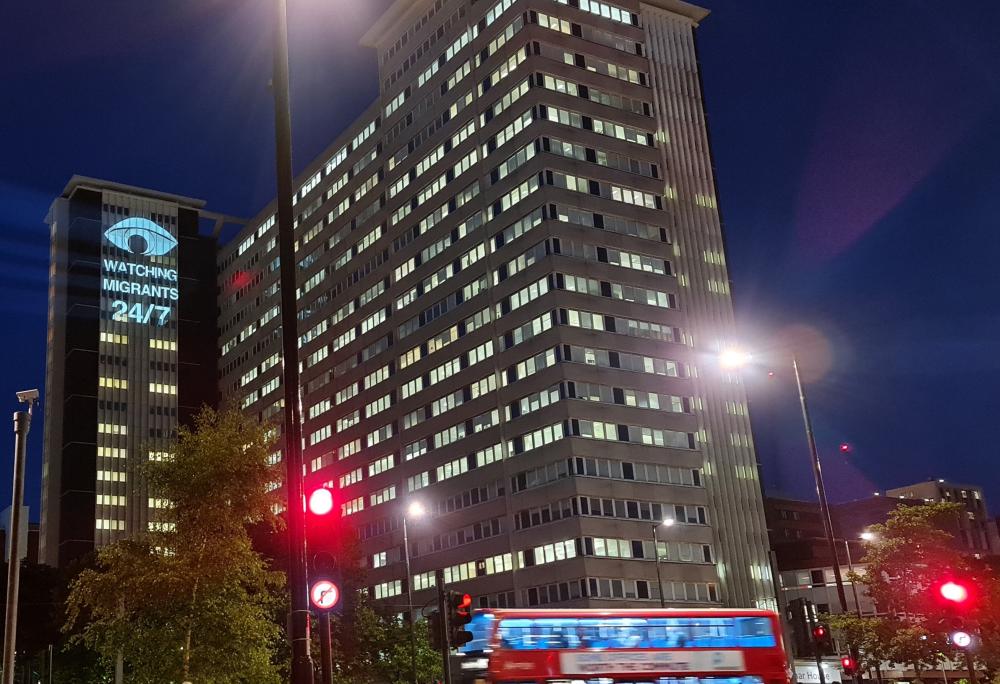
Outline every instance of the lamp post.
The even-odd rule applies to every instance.
[[[670,527],[675,524],[675,520],[671,518],[665,518],[661,524],[652,526],[654,544],[655,564],[659,595],[660,605],[661,609],[666,607],[660,567],[660,562],[661,558],[658,547],[659,541],[658,534],[658,530],[661,525],[665,527]]]
[[[816,489],[819,500],[824,528],[832,561],[839,602],[843,613],[847,613],[847,603],[841,570],[837,554],[831,515],[817,447],[815,440],[805,392],[802,383],[797,359],[793,357],[792,362],[810,454]]]
[[[12,500],[10,518],[10,532],[3,654],[3,670],[2,675],[4,684],[13,684],[16,652],[15,648],[18,622],[18,603],[21,559],[20,552],[25,542],[21,539],[20,525],[23,504],[27,437],[30,429],[33,407],[39,396],[38,389],[17,392],[18,401],[28,404],[27,411],[18,411],[13,414],[15,444]]]
[[[407,519],[408,517],[419,518],[426,514],[426,510],[422,503],[417,501],[411,503],[407,508],[402,517],[403,541],[403,550],[405,561],[407,596],[407,614],[409,623],[411,666],[413,683],[417,684],[416,638],[413,596],[412,579],[410,560]]]
[[[849,545],[849,540],[845,538],[838,538],[837,541],[843,542],[845,550],[849,573],[854,573],[854,564]],[[855,600],[856,613],[858,617],[862,617],[862,613],[860,603],[856,582],[853,579],[851,583],[854,602]],[[866,533],[861,534],[861,539],[866,540],[873,538],[874,537],[865,537],[871,533]]]
[[[300,407],[295,258],[292,207],[293,184],[290,105],[289,100],[287,9],[286,0],[275,0],[276,17],[272,80],[275,114],[276,175],[277,179],[276,217],[278,240],[282,359],[282,377],[284,408],[283,424],[284,432],[283,458],[286,468],[285,488],[288,543],[289,547],[288,578],[290,597],[289,637],[292,651],[291,684],[312,684],[314,675],[310,641],[310,618],[306,561],[305,518],[302,474],[303,462]]]
[[[825,536],[831,558],[839,603],[843,614],[848,612],[846,595],[835,540],[830,510],[817,447],[805,392],[801,379],[797,357],[793,356],[791,362],[800,404],[817,494],[819,501]],[[735,370],[749,364],[752,359],[751,355],[742,350],[731,348],[722,351],[719,356],[719,363],[724,368]]]

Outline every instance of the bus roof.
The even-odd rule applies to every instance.
[[[499,618],[508,617],[535,618],[610,617],[772,617],[778,616],[772,611],[757,609],[749,609],[729,608],[721,609],[709,608],[705,609],[689,608],[595,609],[557,609],[481,609],[475,612],[492,614]]]

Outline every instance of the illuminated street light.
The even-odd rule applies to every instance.
[[[877,540],[877,535],[870,531],[865,531],[860,534],[860,539],[867,542],[871,542]]]
[[[752,356],[748,353],[740,349],[734,348],[722,350],[719,356],[719,363],[725,369],[732,370],[741,368],[747,365],[752,360]]]
[[[676,524],[675,518],[665,518],[660,525],[652,525],[654,543],[655,565],[656,570],[658,587],[660,596],[660,604],[661,608],[665,607],[665,601],[660,566],[661,557],[658,546],[659,545],[658,528],[661,526],[669,528]]]
[[[408,506],[407,511],[407,516],[413,518],[421,517],[426,514],[426,508],[422,503],[418,501],[414,501]]]
[[[421,518],[427,513],[426,507],[419,501],[412,501],[405,509],[402,516],[403,546],[403,551],[405,563],[408,607],[407,612],[410,630],[410,641],[411,671],[413,684],[418,684],[416,653],[416,638],[413,593],[413,584],[411,572],[409,540],[407,520],[411,518]]]
[[[808,407],[805,390],[802,381],[797,358],[793,355],[790,360],[798,394],[803,420],[824,530],[832,560],[833,571],[840,608],[842,613],[848,612],[846,594],[836,547],[831,514],[824,482],[820,460]],[[737,370],[750,364],[754,358],[747,351],[735,347],[724,349],[719,353],[718,362],[723,370]],[[840,452],[845,453],[850,452],[850,444],[840,444]],[[769,376],[773,377],[773,372],[768,372]]]

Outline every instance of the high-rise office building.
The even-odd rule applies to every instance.
[[[51,240],[44,437],[41,561],[57,566],[121,537],[157,525],[157,511],[164,503],[150,498],[139,471],[145,460],[159,458],[179,424],[203,403],[216,403],[216,383],[215,238],[198,232],[204,203],[197,200],[75,175],[48,212]]]
[[[973,553],[1000,553],[1000,541],[997,534],[996,521],[990,518],[982,487],[977,485],[956,483],[942,479],[932,479],[925,481],[886,490],[886,497],[901,499],[920,499],[926,502],[942,502],[958,504],[964,509],[959,519],[956,537],[961,547]]]
[[[743,386],[719,369],[716,357],[734,334],[733,313],[693,33],[707,11],[677,0],[398,0],[362,40],[377,51],[382,95],[298,180],[294,197],[302,403],[308,484],[335,486],[344,518],[359,530],[374,597],[398,606],[412,584],[417,605],[430,599],[436,569],[490,606],[643,604],[664,598],[668,604],[773,606],[774,595],[759,478]],[[220,255],[221,393],[251,415],[281,421],[280,321],[274,206],[265,209]],[[412,575],[405,576],[401,517],[415,501],[428,513],[408,521]]]

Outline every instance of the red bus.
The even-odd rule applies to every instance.
[[[462,647],[457,669],[463,684],[739,684],[789,684],[792,678],[782,643],[779,619],[775,613],[762,610],[687,609],[613,610],[593,609],[513,610],[500,609],[477,611],[466,629],[473,633],[473,640]]]

